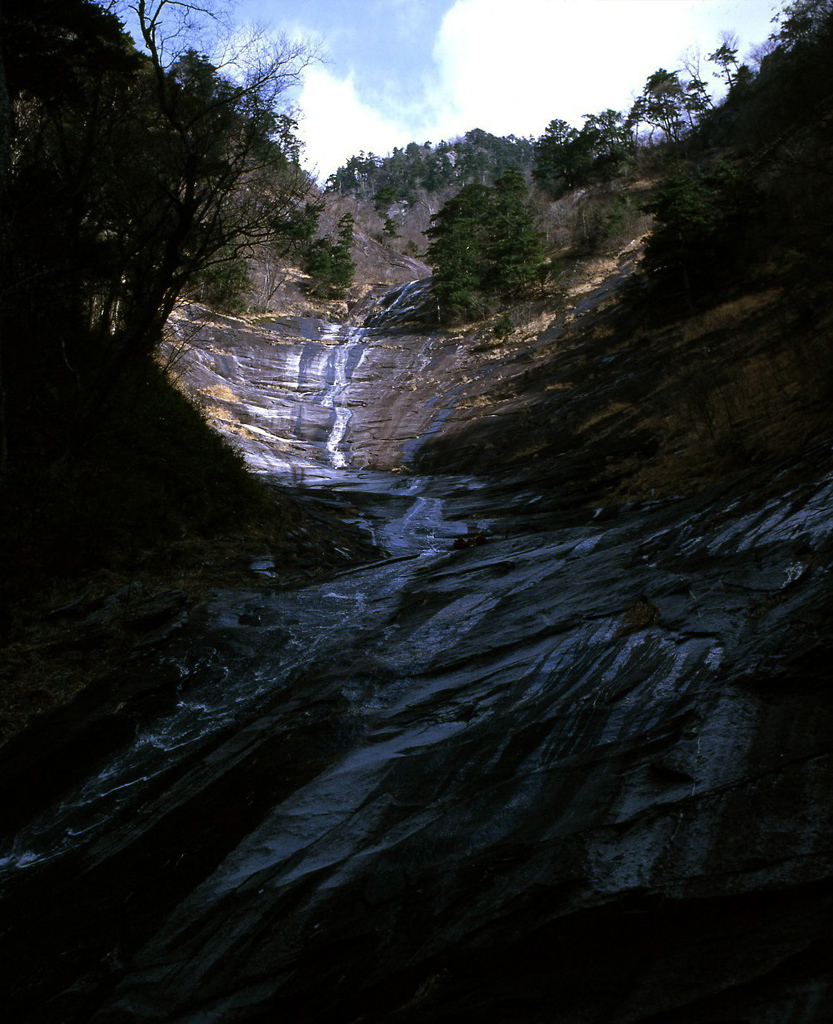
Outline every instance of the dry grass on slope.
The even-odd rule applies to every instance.
[[[628,300],[624,289],[636,264],[636,252],[617,260],[597,257],[576,268],[574,280],[561,297],[511,308],[512,335],[496,340],[491,321],[473,326],[468,336],[472,352],[480,361],[483,373],[461,397],[455,412],[422,450],[421,469],[460,472],[528,471],[565,493],[565,500],[601,504],[693,493],[757,464],[787,459],[833,434],[833,311],[827,283],[819,276],[814,283],[777,264],[761,269],[742,291],[739,285],[693,315],[673,316],[666,307],[661,314],[644,300]]]

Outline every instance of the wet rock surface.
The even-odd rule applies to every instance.
[[[275,376],[249,392],[252,428],[245,442],[254,465],[319,485],[319,498],[388,553],[311,584],[219,592],[162,645],[136,653],[129,667],[8,745],[0,762],[0,793],[8,820],[0,860],[3,921],[0,949],[8,975],[11,1020],[44,1022],[375,1021],[614,1022],[821,1022],[833,1018],[831,977],[833,713],[830,684],[833,473],[828,446],[693,498],[593,508],[581,507],[533,475],[420,477],[379,471],[409,452],[406,435],[424,440],[454,403],[455,369],[472,357],[439,335],[401,344],[395,363],[405,392],[408,364],[440,384],[431,409],[424,391],[373,402],[387,348],[359,331],[312,322],[284,328],[311,335],[291,375],[289,346],[261,339]],[[244,391],[245,350],[229,355],[227,387]],[[217,373],[214,350],[198,364],[198,373]],[[302,397],[291,418],[290,381]]]
[[[313,486],[330,480],[334,469],[400,470],[427,435],[439,429],[478,367],[465,337],[440,331],[419,331],[402,327],[412,308],[407,298],[412,292],[418,313],[424,312],[425,282],[418,282],[398,294],[389,312],[393,323],[389,328],[342,325],[312,318],[261,319],[253,324],[217,316],[200,332],[201,344],[190,353],[183,376],[187,386],[200,396],[216,426],[242,448],[254,469]]]

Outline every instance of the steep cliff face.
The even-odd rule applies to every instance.
[[[566,293],[513,308],[509,336],[495,336],[497,317],[469,328],[440,329],[429,279],[396,288],[348,327],[312,317],[240,320],[210,315],[200,328],[200,309],[181,310],[178,330],[183,337],[195,331],[195,343],[183,360],[183,385],[203,402],[216,426],[235,439],[254,468],[310,480],[327,478],[333,459],[325,444],[338,447],[340,464],[354,469],[438,473],[533,474],[545,490],[556,486],[567,504],[595,504],[693,493],[751,466],[795,457],[832,431],[833,392],[829,370],[833,315],[824,284],[800,283],[790,274],[760,274],[753,284],[692,316],[656,318],[647,303],[623,304],[622,295],[634,285],[641,247],[634,242],[617,256],[590,260],[580,266]]]
[[[666,436],[647,433],[658,400],[642,412],[624,395],[661,395],[668,379],[652,351],[626,345],[610,331],[616,274],[557,312],[529,307],[515,337],[499,344],[487,327],[473,336],[433,329],[426,289],[412,285],[363,329],[317,321],[212,321],[188,359],[183,381],[203,394],[215,423],[238,439],[253,466],[299,489],[365,531],[387,555],[322,582],[270,590],[268,557],[255,566],[268,585],[218,593],[173,637],[10,746],[0,764],[0,793],[9,823],[0,866],[5,920],[0,951],[14,981],[9,1002],[14,1019],[48,1022],[460,1021],[818,1024],[833,1017],[831,973],[833,713],[829,671],[833,483],[828,442],[796,447],[788,459],[733,472],[693,496],[617,501],[617,489],[686,479],[667,475]],[[776,300],[768,293],[751,304],[743,324],[772,315]]]
[[[397,470],[409,461],[409,452],[436,426],[475,367],[465,337],[454,337],[442,332],[409,333],[337,324],[316,318],[264,320],[250,323],[215,316],[199,331],[198,342],[184,360],[183,383],[201,398],[214,424],[241,446],[250,464],[259,471],[285,475],[297,481],[327,480],[335,468]]]
[[[517,310],[518,328],[509,338],[497,339],[491,322],[474,329],[440,329],[429,279],[413,282],[389,293],[362,318],[362,324],[342,325],[312,317],[257,318],[246,321],[213,315],[197,307],[181,309],[175,331],[192,340],[180,363],[183,386],[203,403],[214,425],[235,440],[255,469],[311,482],[329,478],[336,449],[335,469],[411,471],[423,467],[433,472],[536,471],[544,447],[550,455],[581,446],[577,425],[612,400],[603,391],[616,387],[616,367],[597,380],[611,335],[604,313],[613,307],[618,288],[632,273],[638,253],[627,250],[618,261],[608,261],[600,280],[581,285],[563,301],[531,303]],[[547,446],[531,447],[530,428],[539,412],[548,420]],[[655,360],[641,358],[621,384],[638,375],[637,388],[656,371]],[[583,379],[563,381],[578,372]]]

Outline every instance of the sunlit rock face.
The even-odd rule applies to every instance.
[[[0,765],[0,795],[8,823],[0,861],[4,924],[0,949],[10,979],[10,1019],[46,1022],[460,1022],[620,1022],[800,1024],[833,1020],[830,953],[833,720],[829,671],[833,484],[827,447],[695,498],[601,508],[566,502],[561,487],[535,474],[426,476],[385,470],[419,464],[421,447],[477,407],[462,402],[476,358],[459,337],[379,318],[371,328],[340,327],[313,320],[248,328],[219,322],[187,371],[255,466],[303,481],[371,534],[388,556],[309,587],[222,592],[193,614],[184,630],[13,744]]]
[[[234,438],[255,470],[285,475],[309,483],[329,478],[331,469],[394,469],[407,462],[416,442],[430,432],[453,402],[465,370],[471,370],[471,357],[464,338],[437,331],[410,332],[402,323],[411,307],[406,298],[414,289],[424,304],[424,282],[408,288],[389,314],[389,328],[339,325],[316,319],[263,320],[253,326],[230,318],[213,318],[202,327],[181,365],[185,386],[202,397],[217,427]],[[194,320],[184,315],[177,326],[182,335],[193,329]]]

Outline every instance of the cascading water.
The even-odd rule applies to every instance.
[[[337,339],[338,344],[331,361],[333,378],[331,388],[322,400],[323,406],[333,409],[334,418],[326,446],[333,467],[337,469],[347,468],[352,460],[349,451],[345,446],[345,440],[352,415],[347,396],[351,374],[358,366],[351,366],[353,352],[364,344],[362,327],[343,327],[336,329],[333,336]]]
[[[304,320],[288,345],[270,335],[257,344],[257,384],[235,379],[255,428],[259,408],[271,427],[246,439],[247,454],[261,471],[291,458],[318,496],[369,528],[389,555],[304,587],[218,592],[165,647],[146,650],[103,687],[96,715],[65,713],[45,741],[37,732],[0,766],[0,808],[16,807],[19,820],[0,848],[3,920],[0,955],[11,981],[4,999],[10,1019],[45,1024],[238,1024],[280,1020],[348,1024],[371,1021],[557,1024],[675,1020],[823,1021],[827,1005],[819,975],[829,948],[832,715],[828,690],[813,675],[829,608],[828,554],[833,543],[833,481],[828,468],[808,470],[801,484],[772,475],[758,481],[760,502],[747,485],[695,499],[567,511],[537,478],[422,477],[360,468],[368,452],[409,451],[451,404],[457,364],[433,338],[387,340],[382,316],[371,331]],[[759,985],[768,1017],[732,1001]],[[414,287],[391,304],[391,316],[408,315]],[[239,353],[225,362],[255,374]]]
[[[420,323],[424,325],[433,325],[439,322],[439,310],[432,289],[432,282],[429,278],[411,282],[394,290],[379,303],[379,308],[368,316],[365,322],[366,327],[379,327],[388,330],[412,323]]]

